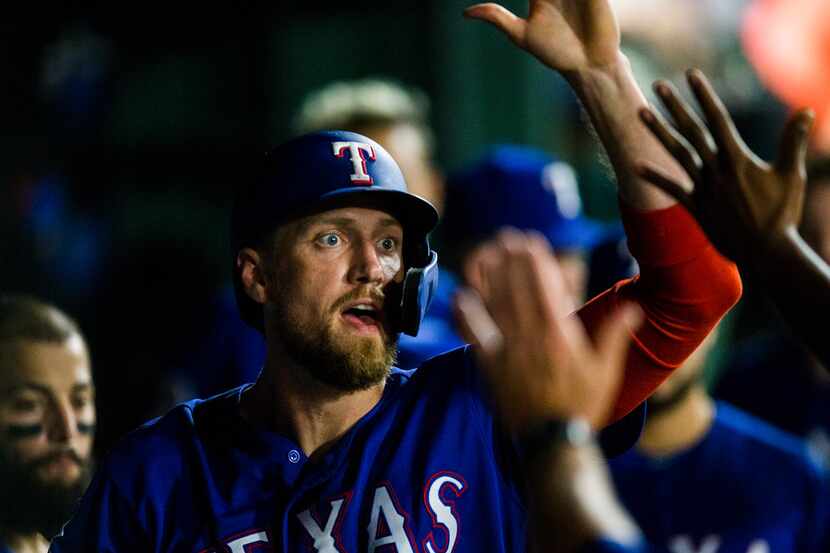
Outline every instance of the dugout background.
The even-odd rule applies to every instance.
[[[616,198],[574,100],[562,81],[485,24],[463,19],[460,13],[471,1],[390,2],[356,0],[345,2],[226,4],[109,4],[93,7],[62,2],[0,21],[0,289],[35,294],[64,308],[79,320],[90,342],[99,394],[99,449],[105,449],[119,436],[187,394],[187,387],[175,376],[202,344],[216,299],[226,293],[229,271],[226,220],[232,187],[262,150],[290,136],[291,117],[305,94],[332,80],[384,75],[424,89],[432,99],[432,121],[438,140],[437,159],[444,169],[451,171],[493,142],[517,142],[551,149],[578,167],[587,213],[606,220],[616,217]],[[702,65],[720,82],[749,144],[768,157],[786,112],[759,86],[739,51],[734,27],[724,14],[712,28],[700,28],[714,38]],[[677,76],[685,61],[662,57],[661,48],[634,33],[625,41],[646,87],[651,75]],[[667,19],[684,0],[664,0],[661,8]],[[522,14],[526,3],[513,0],[503,4]]]

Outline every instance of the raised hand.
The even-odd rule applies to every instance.
[[[534,421],[556,418],[585,417],[596,429],[605,423],[617,396],[631,333],[640,324],[641,312],[634,304],[623,307],[606,321],[592,343],[578,318],[569,316],[571,305],[559,267],[546,240],[542,236],[505,230],[493,240],[486,243],[471,255],[466,267],[466,277],[472,289],[460,292],[455,305],[463,336],[476,346],[480,366],[485,373],[500,414],[510,428],[519,429]]]
[[[620,36],[618,25],[607,0],[534,0],[529,3],[529,9],[527,19],[517,16],[499,4],[487,3],[474,5],[465,10],[465,16],[488,22],[504,32],[516,45],[532,54],[549,67],[566,74],[588,69],[605,67],[616,62],[619,54]]]
[[[805,159],[809,130],[814,116],[809,110],[802,110],[794,114],[785,127],[776,161],[771,164],[759,159],[743,142],[721,101],[701,71],[690,71],[687,80],[705,116],[706,126],[669,83],[659,80],[654,88],[674,120],[673,128],[655,110],[643,109],[640,116],[650,130],[681,165],[694,183],[691,192],[647,162],[640,166],[640,175],[676,198],[694,215],[717,248],[726,256],[741,264],[751,262],[748,256],[760,254],[769,242],[781,239],[789,232],[794,232],[800,221],[805,187]]]

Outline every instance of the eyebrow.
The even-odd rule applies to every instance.
[[[346,226],[344,227],[354,226],[357,221],[356,219],[349,217],[327,217],[309,222],[308,226],[328,225]],[[391,217],[387,217],[379,220],[379,227],[384,228],[394,226],[402,226],[397,220]]]
[[[8,395],[25,390],[33,390],[48,395],[52,393],[51,389],[47,386],[32,382],[23,382],[3,389],[2,390],[3,395]],[[72,393],[75,393],[92,389],[93,387],[92,382],[84,382],[80,383],[76,383],[72,388]]]

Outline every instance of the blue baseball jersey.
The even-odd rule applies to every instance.
[[[344,553],[368,552],[425,553],[525,551],[526,516],[515,448],[498,428],[468,347],[435,358],[416,371],[393,370],[379,403],[318,460],[310,462],[295,442],[282,435],[255,428],[239,415],[239,402],[244,386],[207,400],[195,400],[182,405],[124,438],[102,463],[76,514],[52,544],[51,552],[237,552],[270,551]]]
[[[646,537],[653,545],[664,546],[673,553],[749,553],[828,552],[828,512],[829,490],[823,474],[808,456],[803,442],[723,402],[717,402],[713,425],[702,441],[685,452],[666,458],[648,458],[635,449],[611,461],[612,474],[621,500],[640,525]]]
[[[732,404],[786,431],[803,438],[808,442],[812,454],[826,470],[830,470],[830,385],[825,376],[825,369],[819,366],[801,342],[786,333],[760,335],[744,341],[733,348],[731,357],[714,391],[715,396]],[[787,378],[781,378],[782,371],[787,373]]]

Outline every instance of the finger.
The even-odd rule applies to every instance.
[[[602,373],[598,374],[593,378],[602,386],[602,393],[598,394],[606,399],[607,404],[598,406],[602,414],[599,420],[605,421],[613,409],[613,405],[624,377],[625,367],[633,335],[642,323],[644,316],[641,308],[636,303],[626,303],[619,307],[601,323],[596,335],[596,352],[594,365]]]
[[[645,108],[639,111],[641,119],[652,133],[663,145],[666,149],[678,162],[696,186],[701,182],[701,176],[702,160],[686,139],[663,118],[661,114],[650,108]]]
[[[489,301],[485,301],[485,305],[490,310],[506,339],[516,334],[533,331],[535,325],[539,325],[539,309],[537,295],[534,289],[534,276],[535,268],[527,235],[514,229],[505,229],[499,233],[497,240],[503,255],[498,264],[491,267],[496,274],[492,275],[493,288]]]
[[[577,317],[570,316],[573,311],[574,299],[567,287],[565,279],[558,262],[544,239],[544,245],[535,239],[532,243],[535,250],[534,259],[538,265],[533,286],[535,303],[546,310],[543,320],[544,324],[540,324],[538,329],[551,333],[551,338],[560,342],[561,351],[581,351],[590,346],[590,339],[581,322]]]
[[[646,163],[638,166],[636,170],[638,175],[663,191],[672,197],[687,209],[690,213],[695,214],[696,210],[693,194],[690,194],[684,187],[665,175],[658,168]]]
[[[525,37],[526,21],[500,5],[493,3],[484,3],[468,7],[464,12],[464,15],[469,18],[485,21],[491,24],[503,32],[516,44],[523,48],[525,44]]]
[[[535,302],[540,308],[545,310],[546,319],[559,320],[566,318],[573,310],[573,300],[567,286],[565,278],[554,252],[546,238],[540,234],[527,235],[531,252],[531,258],[534,263],[534,273],[531,285],[536,293]]]
[[[459,332],[465,341],[479,347],[486,359],[492,357],[500,350],[503,340],[501,333],[478,295],[470,289],[462,288],[456,294],[454,302],[455,314]]]
[[[699,116],[686,102],[682,100],[678,91],[670,82],[663,80],[655,82],[654,89],[674,120],[676,128],[695,150],[705,164],[711,166],[717,161],[717,146]]]
[[[809,134],[814,120],[814,113],[809,109],[802,109],[797,112],[789,119],[783,133],[776,164],[776,168],[780,174],[792,175],[805,173],[806,158]]]
[[[691,89],[701,107],[713,136],[719,152],[735,157],[745,147],[732,119],[721,100],[708,80],[700,70],[695,69],[688,72],[687,79]]]
[[[575,303],[577,299],[573,295],[572,290],[568,288],[567,284],[564,277],[552,277],[546,274],[547,269],[544,266],[539,269],[542,273],[540,277],[542,281],[538,284],[542,290],[550,289],[553,278],[561,282],[563,287],[561,293],[557,291],[557,297],[561,299],[554,304],[554,313],[557,318],[562,318],[566,317],[575,311],[576,307]],[[561,267],[556,256],[556,253],[545,236],[537,231],[532,230],[527,232],[528,241],[531,248],[533,259],[540,260],[552,259],[556,265],[556,269],[561,275]]]
[[[489,295],[489,285],[484,268],[496,254],[497,246],[494,241],[486,241],[474,249],[467,257],[465,261],[463,270],[465,279],[469,286],[477,292],[480,296],[485,297]]]
[[[513,306],[510,302],[508,295],[509,288],[507,268],[510,264],[507,258],[509,254],[508,249],[516,231],[502,230],[493,238],[487,241],[475,251],[468,263],[465,275],[470,286],[477,293],[487,310],[491,313],[493,318],[500,323],[514,320]]]

